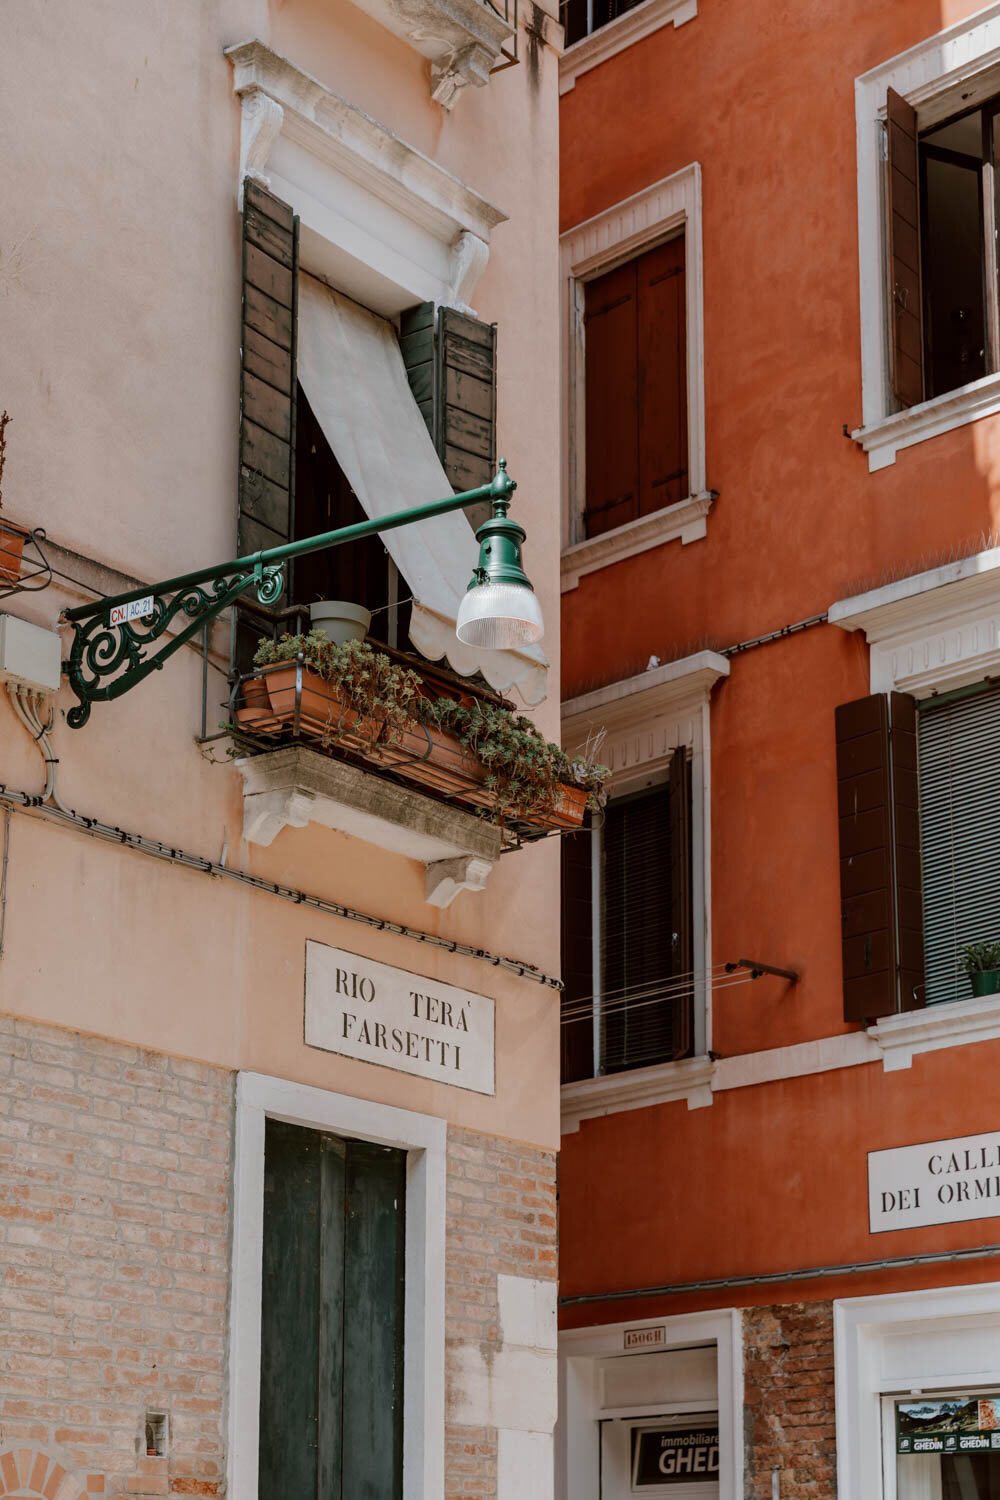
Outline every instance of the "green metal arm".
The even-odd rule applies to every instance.
[[[74,635],[65,671],[79,702],[68,712],[67,721],[74,729],[87,723],[93,703],[119,698],[155,670],[249,588],[255,587],[259,603],[273,606],[284,590],[284,564],[289,560],[459,510],[486,499],[494,500],[498,513],[504,513],[517,484],[507,474],[504,459],[490,484],[415,507],[273,548],[64,611],[62,618],[73,627]],[[153,654],[148,649],[166,632],[179,615],[185,618],[184,626]]]

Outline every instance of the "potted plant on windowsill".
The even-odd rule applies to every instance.
[[[974,997],[996,994],[1000,993],[1000,941],[988,941],[966,945],[960,951],[960,961],[962,969],[969,976],[972,993]]]

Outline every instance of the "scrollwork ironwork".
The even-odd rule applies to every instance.
[[[71,620],[74,633],[67,669],[70,684],[79,701],[67,714],[67,723],[74,729],[87,724],[93,702],[115,700],[155,670],[161,669],[167,659],[248,588],[254,587],[261,604],[273,605],[280,597],[284,586],[283,567],[258,567],[183,588],[168,598],[154,593],[152,610],[143,618],[112,624],[110,605],[81,620]],[[148,654],[151,647],[180,619],[180,630],[155,654]]]

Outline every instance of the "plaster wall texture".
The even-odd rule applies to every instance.
[[[234,556],[239,389],[240,226],[236,203],[241,113],[223,47],[257,37],[370,113],[506,211],[475,303],[482,318],[499,323],[499,443],[519,481],[518,513],[531,536],[526,559],[547,615],[546,651],[558,674],[557,497],[556,112],[556,54],[522,34],[522,64],[463,96],[450,116],[429,100],[429,64],[351,5],[255,0],[78,6],[62,1],[12,15],[0,71],[0,133],[18,148],[5,154],[5,197],[11,208],[0,235],[5,336],[0,354],[0,404],[12,414],[2,495],[6,514],[46,530],[61,547],[148,581]],[[231,1068],[254,1068],[553,1146],[557,1139],[557,1017],[553,993],[482,964],[284,904],[15,816],[2,973],[5,1001],[21,1013]],[[62,717],[73,700],[65,687],[55,706],[61,794],[78,811],[373,914],[557,971],[556,846],[552,842],[500,862],[484,895],[464,894],[444,913],[424,903],[424,866],[322,828],[283,831],[268,850],[243,845],[240,776],[229,764],[210,764],[193,743],[201,724],[201,659],[189,648],[119,702],[97,706],[85,730],[69,732]],[[303,1048],[303,961],[308,936],[489,995],[497,1001],[498,1096],[491,1100]],[[37,791],[41,766],[3,698],[0,702],[0,784]],[[61,579],[45,592],[8,600],[2,607],[51,627],[60,608],[92,596]],[[208,672],[208,732],[222,719],[226,642],[217,638]],[[537,711],[540,725],[557,734],[556,695]]]
[[[878,474],[842,430],[857,427],[861,415],[855,77],[977,10],[975,0],[905,0],[873,10],[859,0],[759,0],[738,9],[704,4],[685,26],[665,27],[580,77],[561,101],[561,227],[565,231],[696,161],[702,166],[707,480],[718,493],[702,542],[665,545],[585,576],[563,598],[563,699],[704,647],[719,650],[815,615],[842,597],[979,547],[1000,522],[995,459],[1000,423],[990,418],[911,447]],[[871,1236],[867,1229],[866,1152],[996,1128],[997,1042],[986,1042],[916,1057],[910,1070],[885,1074],[880,1062],[715,1094],[712,1107],[689,1111],[682,1101],[587,1121],[564,1139],[561,1160],[561,1291],[570,1296],[988,1245],[1000,1242],[997,1218]],[[864,636],[823,625],[738,656],[710,698],[713,963],[747,954],[800,973],[794,987],[768,978],[712,996],[712,1048],[723,1059],[846,1033],[843,1017],[834,709],[870,692],[869,651]],[[803,1281],[789,1293],[807,1299],[992,1278],[996,1263],[985,1260]],[[732,1303],[767,1304],[775,1294],[765,1286],[566,1309],[568,1326]]]

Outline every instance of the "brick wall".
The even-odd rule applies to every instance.
[[[778,1468],[780,1500],[833,1500],[836,1492],[832,1303],[819,1302],[744,1310],[744,1340],[746,1500],[772,1500],[772,1469]]]
[[[556,1230],[556,1173],[554,1153],[453,1128],[448,1135],[446,1296],[448,1350],[473,1342],[488,1356],[502,1349],[497,1286],[498,1274],[554,1281],[557,1273]],[[472,1427],[449,1422],[446,1432],[446,1500],[494,1500],[497,1494],[497,1429],[490,1427]]]
[[[74,1033],[0,1017],[0,1475],[8,1491],[20,1484],[52,1500],[76,1500],[81,1495],[133,1496],[214,1495],[224,1492],[223,1426],[233,1089],[231,1073]],[[141,1435],[147,1408],[169,1415],[169,1458],[147,1460]]]

